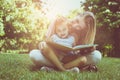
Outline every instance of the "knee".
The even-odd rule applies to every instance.
[[[45,56],[44,58],[44,56],[40,50],[33,50],[31,51],[30,51],[29,55],[31,60],[32,60],[34,64],[39,65],[45,65],[52,66],[52,65],[46,58]]]
[[[31,52],[30,50],[29,56],[31,60],[37,61],[41,59],[43,58],[41,57],[43,57],[41,52],[39,51],[41,50],[32,50]]]
[[[37,52],[38,54],[39,50],[33,50],[29,52],[29,57],[32,58],[36,55]]]
[[[102,57],[102,55],[100,51],[96,50],[92,52],[93,56],[93,60],[95,64],[99,63],[101,61]]]
[[[97,59],[100,60],[102,59],[102,55],[100,51],[96,50],[91,53],[94,54]]]

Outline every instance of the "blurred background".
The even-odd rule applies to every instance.
[[[96,36],[95,43],[99,45],[99,46],[96,48],[102,52],[103,56],[114,57],[120,57],[120,1],[118,0],[0,0],[0,53],[13,53],[18,54],[25,53],[29,53],[30,50],[39,48],[38,47],[38,43],[43,40],[45,39],[45,34],[49,24],[56,16],[62,15],[71,19],[75,17],[77,14],[78,13],[85,11],[91,11],[95,14],[97,21],[97,31]]]

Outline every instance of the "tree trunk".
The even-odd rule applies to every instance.
[[[114,52],[114,55],[112,56],[116,57],[120,57],[120,28],[115,28],[114,31],[114,37],[113,35],[114,43],[114,50],[113,48]]]

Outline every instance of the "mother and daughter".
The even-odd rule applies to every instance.
[[[54,20],[50,25],[48,29],[48,31],[46,35],[46,39],[47,40],[39,43],[39,50],[34,50],[30,51],[29,55],[31,60],[35,63],[34,64],[41,66],[41,70],[53,70],[66,71],[70,71],[79,72],[79,69],[85,69],[89,68],[90,69],[97,70],[97,69],[95,65],[100,61],[102,57],[100,52],[94,47],[93,47],[88,50],[83,50],[85,51],[78,50],[74,52],[66,52],[66,53],[56,49],[47,44],[46,41],[47,41],[52,41],[57,43],[63,45],[71,47],[76,45],[93,44],[94,44],[95,37],[96,31],[96,22],[94,14],[91,12],[85,12],[78,15],[71,21],[63,17],[59,17]]]

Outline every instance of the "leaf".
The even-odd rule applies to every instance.
[[[2,24],[0,21],[0,36],[1,36],[5,35],[4,28],[3,22]]]

